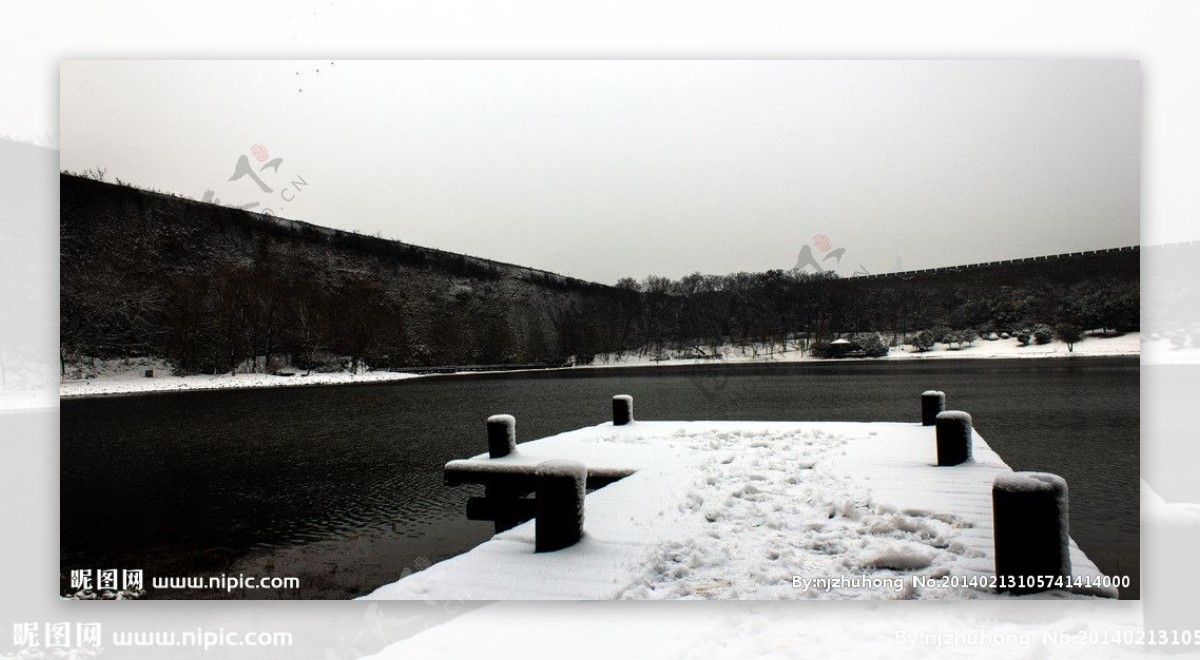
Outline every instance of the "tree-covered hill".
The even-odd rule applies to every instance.
[[[1077,329],[1136,330],[1139,326],[1139,249],[1131,248],[855,278],[792,271],[628,278],[611,287],[524,267],[248,212],[66,174],[61,177],[61,348],[64,365],[86,358],[154,357],[167,359],[178,372],[273,371],[282,367],[331,370],[459,365],[590,363],[596,354],[629,352],[714,355],[722,345],[766,347],[825,342],[845,334],[872,335],[883,345],[925,341],[963,340],[996,332],[1040,337],[1052,329],[1065,337]]]

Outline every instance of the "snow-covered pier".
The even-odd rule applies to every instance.
[[[489,452],[445,465],[447,484],[484,484],[488,496],[469,506],[478,517],[496,520],[499,533],[475,549],[377,589],[367,599],[504,599],[723,598],[788,599],[1010,598],[1014,590],[997,589],[1014,570],[1064,578],[1052,589],[1014,589],[1031,597],[1116,597],[1117,591],[1067,534],[1066,484],[1052,475],[1013,472],[972,427],[969,414],[944,409],[944,394],[932,391],[922,394],[920,415],[914,423],[634,421],[631,400],[614,398],[614,421],[516,445],[515,420],[506,415],[489,418]],[[535,491],[542,500],[521,497]]]

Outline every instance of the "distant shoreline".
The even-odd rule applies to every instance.
[[[1118,337],[1090,338],[1077,344],[1073,353],[1060,342],[1022,347],[1011,340],[977,340],[973,346],[955,350],[937,348],[916,354],[903,348],[894,349],[885,356],[876,358],[864,357],[828,359],[808,357],[798,350],[768,355],[739,355],[718,359],[677,358],[654,362],[644,356],[570,367],[457,372],[442,374],[420,374],[395,372],[337,373],[318,373],[286,377],[261,374],[171,376],[146,378],[128,374],[60,382],[59,399],[83,399],[226,390],[269,389],[342,385],[382,384],[418,378],[490,374],[654,367],[737,365],[810,364],[946,360],[990,360],[1110,357],[1136,357],[1141,355],[1139,333],[1129,333]]]

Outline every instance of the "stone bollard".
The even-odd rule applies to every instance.
[[[961,411],[945,411],[937,414],[935,418],[937,453],[937,466],[948,466],[959,465],[972,459],[972,418],[968,413]]]
[[[512,415],[500,414],[491,416],[487,420],[488,444],[489,457],[494,459],[512,454],[516,450],[515,419]]]
[[[633,420],[633,399],[631,395],[615,395],[612,400],[613,412],[613,426],[619,426],[627,424]]]
[[[538,464],[535,473],[536,487],[535,552],[555,551],[575,544],[582,537],[587,470],[583,463],[567,460],[548,460]]]
[[[931,426],[935,424],[935,419],[937,415],[945,410],[945,396],[944,392],[936,390],[927,390],[921,394],[921,417],[923,426]]]
[[[1014,472],[1001,474],[995,478],[992,490],[994,527],[995,567],[998,589],[1019,593],[1028,593],[1048,589],[1054,585],[1040,587],[1029,582],[1029,576],[1071,576],[1068,519],[1068,492],[1065,480],[1054,474],[1034,472]]]

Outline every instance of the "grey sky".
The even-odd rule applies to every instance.
[[[209,189],[226,205],[258,204],[280,215],[612,283],[620,277],[790,268],[802,247],[820,233],[845,252],[837,272],[910,269],[1138,243],[1141,106],[1141,70],[1137,62],[1029,61],[648,61],[448,61],[326,62],[64,62],[61,67],[61,156],[64,169],[107,168],[108,174],[139,185],[199,198]],[[265,193],[247,176],[228,182],[243,154],[271,193]],[[253,156],[255,143],[283,161],[275,172]]]

